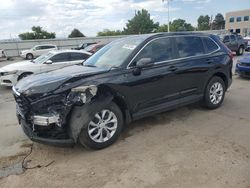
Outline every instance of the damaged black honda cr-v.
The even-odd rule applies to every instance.
[[[73,145],[78,142],[87,147],[97,149],[107,147],[117,139],[121,132],[123,125],[133,120],[195,102],[200,101],[209,109],[215,109],[222,104],[225,92],[231,84],[232,78],[232,57],[229,50],[214,35],[194,33],[172,33],[168,34],[155,34],[134,36],[117,40],[107,45],[86,61],[83,66],[73,66],[38,75],[32,75],[21,80],[12,88],[17,104],[17,114],[19,122],[27,136],[33,141],[61,146]]]

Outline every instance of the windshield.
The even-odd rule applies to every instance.
[[[45,62],[51,58],[53,55],[54,57],[54,54],[49,52],[45,54],[44,54],[33,60],[32,61],[32,62],[37,64],[41,64]]]
[[[133,51],[137,46],[145,40],[146,36],[145,35],[143,36],[128,37],[126,38],[116,40],[109,44],[108,44],[101,49],[96,53],[88,59],[86,60],[84,64],[85,66],[104,67],[108,68],[115,67],[119,67],[125,60]]]

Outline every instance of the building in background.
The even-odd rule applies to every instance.
[[[239,33],[240,34],[245,37],[246,36],[250,36],[250,9],[246,9],[248,10],[242,10],[238,11],[228,12],[226,14],[226,30],[228,30],[231,32]]]

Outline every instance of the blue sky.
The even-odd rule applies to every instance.
[[[122,29],[125,25],[128,19],[133,18],[135,10],[146,9],[150,12],[152,18],[162,24],[167,23],[167,12],[166,3],[162,3],[162,0],[6,0],[1,1],[0,12],[0,39],[12,38],[16,38],[19,33],[29,31],[33,25],[38,25],[49,31],[56,32],[57,37],[65,37],[75,28],[79,29],[87,36],[95,36],[98,31],[102,31],[104,29]],[[194,25],[197,25],[197,18],[201,15],[206,15],[206,14],[215,16],[218,12],[224,15],[227,11],[231,11],[245,9],[250,9],[250,0],[172,0],[170,4],[170,20],[181,18]]]

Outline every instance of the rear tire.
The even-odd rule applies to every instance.
[[[226,89],[224,81],[219,77],[215,76],[214,77],[210,79],[205,90],[203,102],[204,106],[209,109],[215,109],[219,107],[220,107],[223,102],[225,94]]]
[[[235,53],[239,56],[243,55],[244,51],[244,47],[242,46],[240,46],[237,52]]]
[[[30,60],[34,58],[33,54],[29,53],[26,55],[26,59]]]
[[[124,122],[123,117],[123,115],[120,109],[115,103],[111,102],[111,103],[98,112],[95,112],[93,116],[86,126],[84,124],[83,128],[80,133],[78,139],[80,144],[87,148],[98,150],[96,149],[102,149],[111,145],[117,140],[122,130]]]

